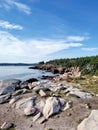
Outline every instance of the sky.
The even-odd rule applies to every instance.
[[[0,0],[0,63],[36,63],[41,61],[45,61],[62,58],[66,58],[81,57],[98,55],[98,4],[98,0]]]

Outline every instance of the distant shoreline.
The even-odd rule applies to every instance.
[[[34,66],[38,64],[36,63],[32,64],[22,63],[0,63],[0,66]]]

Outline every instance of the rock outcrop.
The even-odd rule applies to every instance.
[[[11,93],[17,89],[18,87],[19,89],[19,83],[22,81],[15,79],[7,79],[9,80],[4,80],[0,81],[0,95]]]

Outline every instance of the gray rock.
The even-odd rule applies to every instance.
[[[44,86],[37,85],[37,86],[32,89],[36,92],[39,91],[39,90],[44,88]]]
[[[4,122],[2,126],[1,125],[1,130],[6,130],[12,127],[14,125],[12,123]]]
[[[19,95],[23,93],[23,89],[21,89],[16,91],[11,95],[15,96]]]
[[[88,118],[86,118],[78,125],[77,130],[98,130],[98,110],[92,110],[92,111]]]
[[[59,101],[61,106],[64,106],[65,104],[65,100],[61,98],[58,98]]]
[[[15,79],[7,79],[9,80],[4,80],[0,81],[0,95],[11,93],[17,89],[18,87],[19,89],[19,83],[22,81]]]
[[[81,90],[77,88],[71,88],[73,87],[67,89],[66,88],[65,93],[69,94],[74,95],[82,99],[85,99],[92,98],[92,94],[90,93],[84,92]]]
[[[0,96],[0,104],[7,102],[8,102],[8,101],[11,96],[12,95],[8,94],[6,95]]]
[[[22,89],[18,90],[13,93],[12,95],[15,96],[22,94],[30,93],[32,91],[25,88]]]
[[[9,102],[9,104],[13,104],[14,103],[20,99],[20,96],[16,96],[12,98]]]
[[[72,106],[72,102],[70,101],[68,102],[67,102],[65,106],[62,110],[62,111],[66,111],[66,110],[71,108]]]
[[[32,91],[25,88],[24,87],[23,92],[22,94],[31,93]]]
[[[28,97],[30,98],[22,99],[16,102],[16,109],[23,109],[23,110],[28,107],[33,107],[34,106],[36,97]]]
[[[50,116],[59,112],[61,108],[60,105],[59,100],[55,97],[49,97],[46,101],[46,103],[43,110],[43,114],[46,119],[48,119]]]
[[[34,122],[39,119],[37,118],[40,118],[41,114],[41,112],[38,112],[33,118],[33,122]]]
[[[29,89],[32,89],[38,85],[38,82],[31,82],[33,83],[29,83],[28,86]]]
[[[27,116],[34,115],[37,109],[34,107],[28,107],[24,109],[24,114]]]
[[[20,83],[20,88],[26,88],[28,86],[28,82],[24,81]]]
[[[45,122],[46,120],[46,118],[44,117],[40,117],[37,121],[37,123],[41,124]]]
[[[42,99],[37,103],[36,102],[36,107],[42,112],[45,105],[45,101],[46,100]]]

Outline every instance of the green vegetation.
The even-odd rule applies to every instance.
[[[62,66],[66,68],[78,66],[79,67],[81,72],[82,72],[82,75],[91,74],[92,75],[96,74],[94,75],[98,75],[98,56],[90,56],[92,57],[87,57],[75,58],[67,59],[69,58],[65,59],[57,59],[46,62],[48,63],[52,63],[50,64],[58,65]]]

